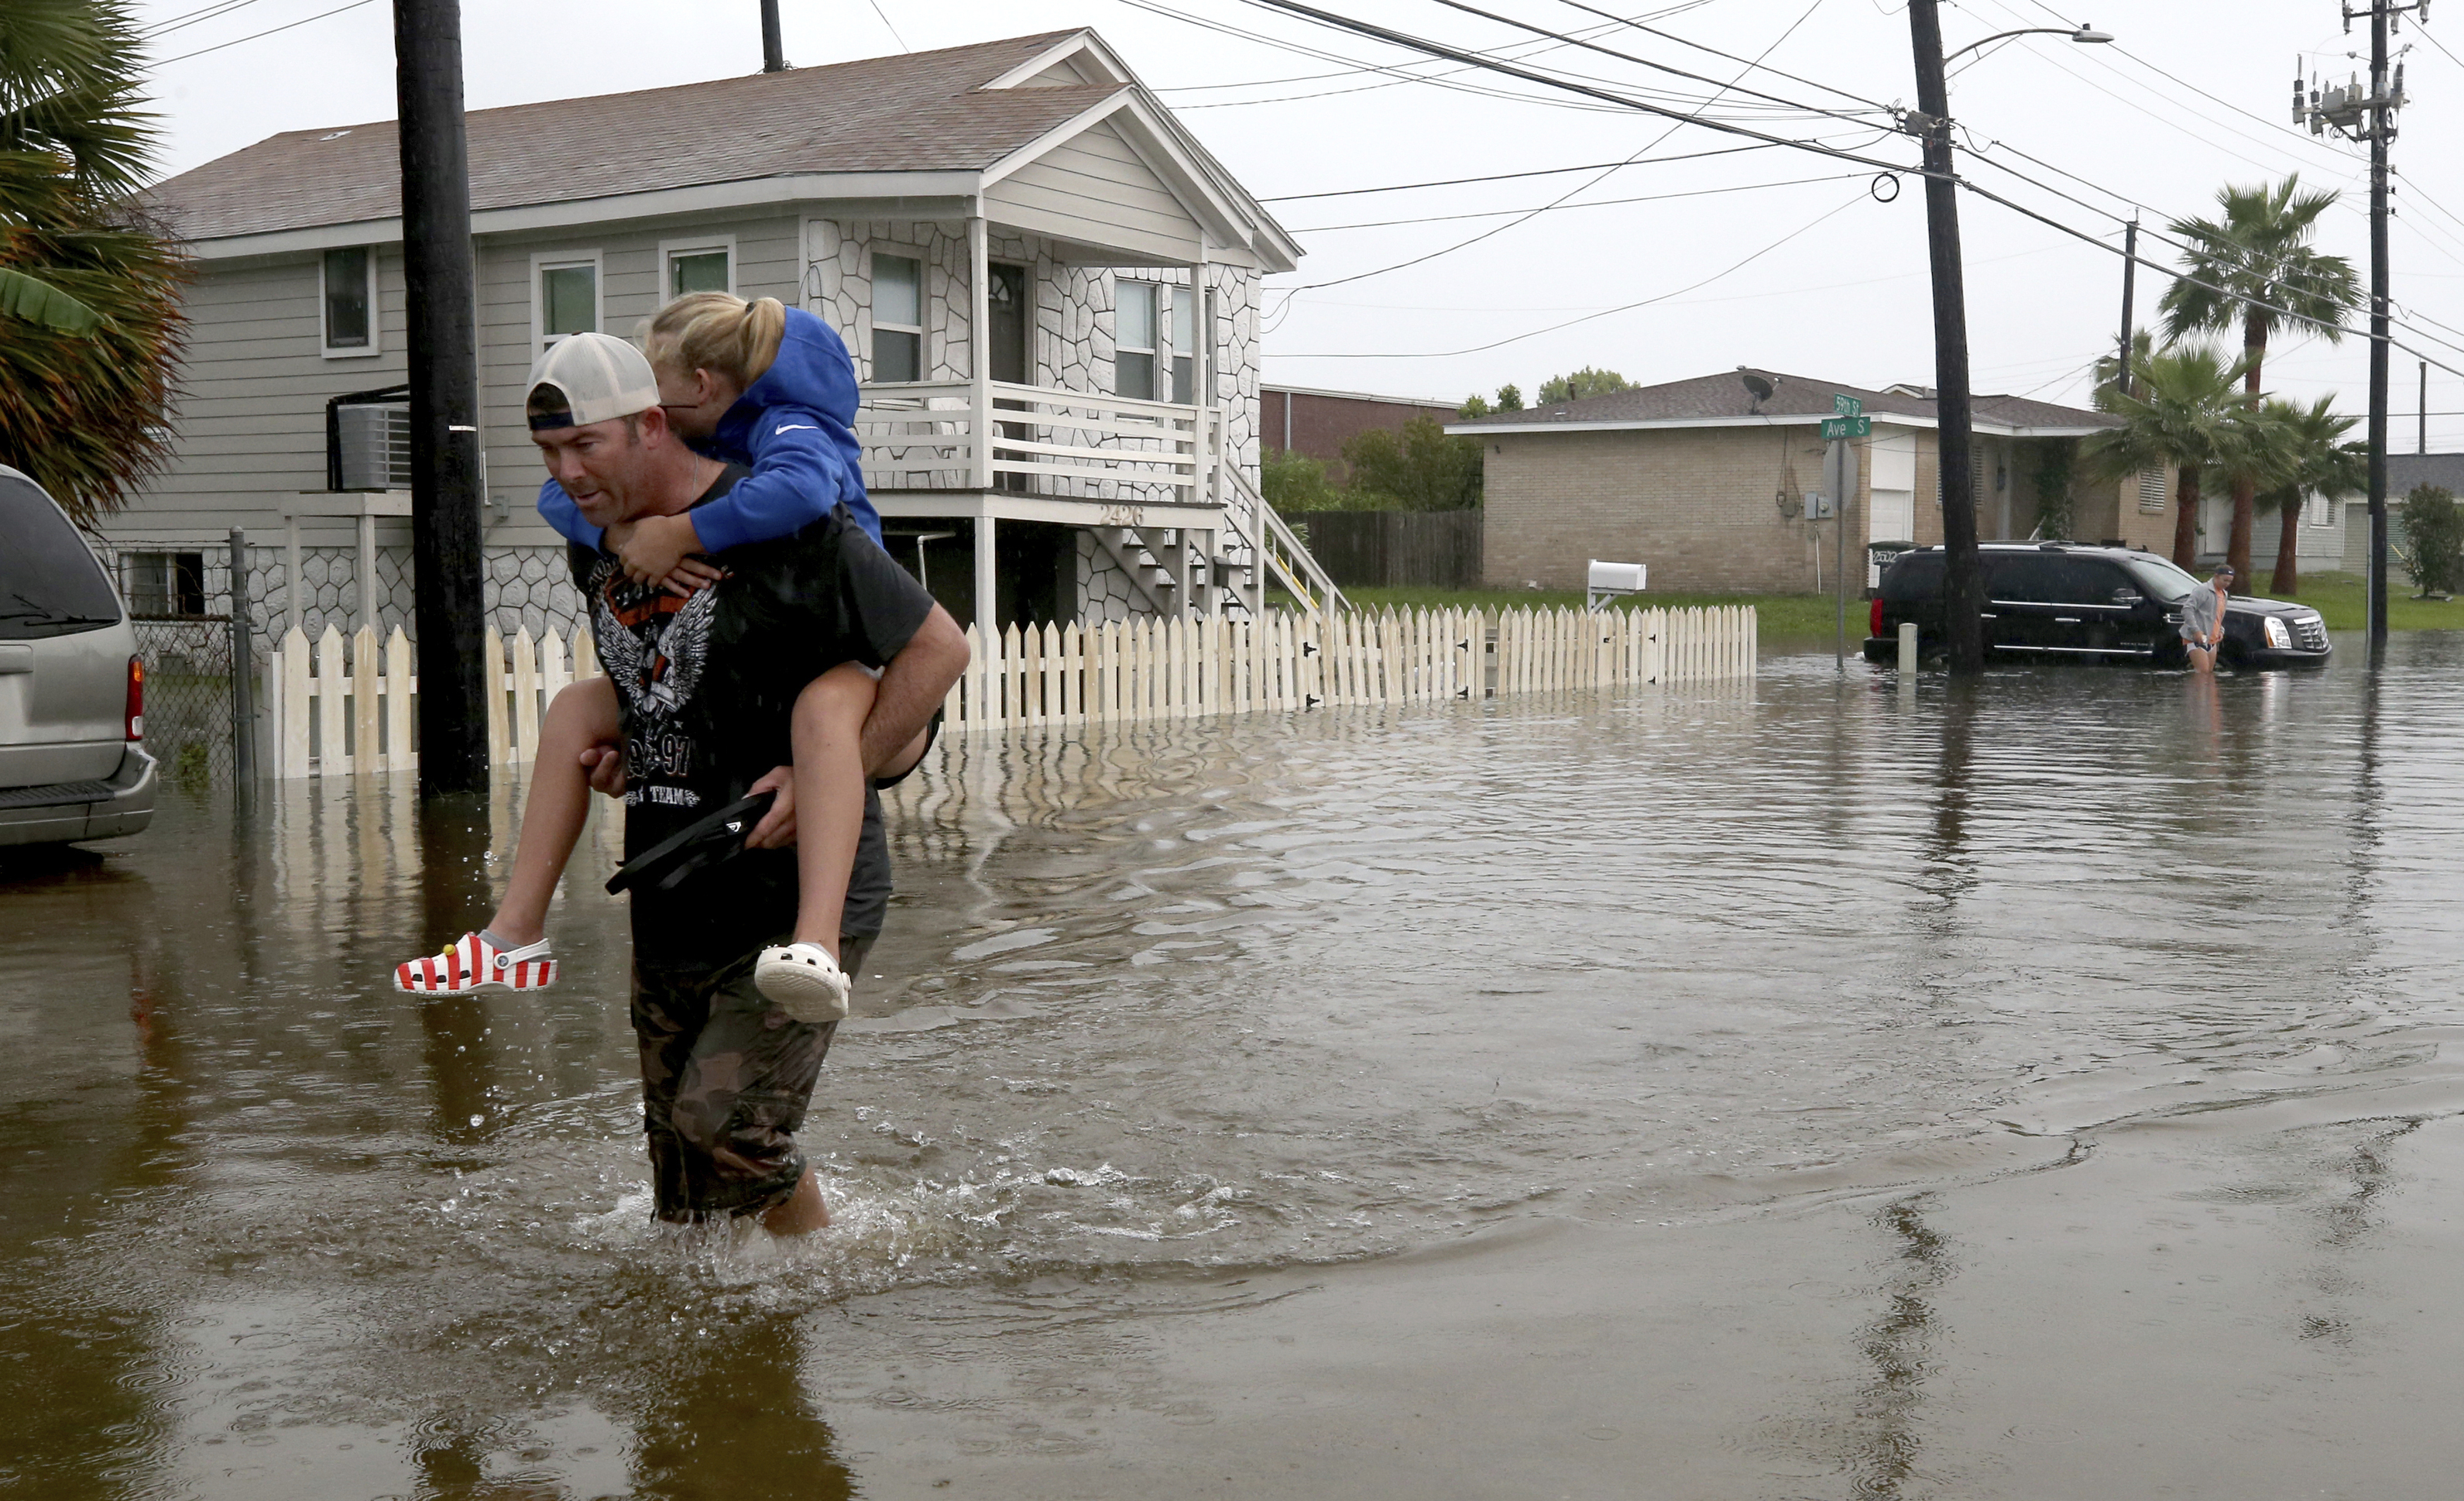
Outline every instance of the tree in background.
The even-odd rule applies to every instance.
[[[1542,405],[1581,400],[1638,387],[1617,372],[1587,366],[1574,372],[1551,378],[1540,388],[1539,400]]]
[[[178,300],[184,261],[136,204],[157,144],[154,117],[142,110],[140,37],[130,8],[117,0],[10,0],[0,11],[0,460],[31,475],[83,523],[118,506],[171,458],[167,416],[187,324]]]
[[[1371,510],[1438,511],[1473,508],[1482,504],[1484,474],[1482,444],[1474,437],[1447,435],[1436,419],[1423,415],[1411,418],[1400,430],[1375,430],[1358,434],[1344,445],[1348,508]]]
[[[2071,540],[2076,518],[2072,490],[2073,444],[2062,440],[2049,440],[2036,443],[2036,462],[2034,472],[2037,512],[2036,536],[2041,540],[2055,541]]]
[[[2116,382],[2118,363],[2114,355],[2108,354],[2097,358],[2093,369],[2091,400],[2100,410],[2111,409],[2104,405],[2104,398]],[[2131,368],[2135,371],[2154,351],[2151,332],[2141,328],[2134,333],[2132,342]]]
[[[2243,361],[2228,365],[2212,347],[2176,347],[2137,361],[2127,395],[2107,384],[2097,390],[2097,407],[2122,419],[2123,426],[2095,434],[2082,445],[2082,458],[2100,480],[2114,481],[2149,469],[2172,469],[2178,476],[2173,561],[2187,570],[2195,563],[2196,511],[2201,497],[2201,472],[2232,459],[2233,447],[2249,435],[2247,426],[2235,421],[2236,411],[2250,405],[2250,397],[2235,387],[2245,372]]]
[[[1493,409],[1488,401],[1476,392],[1466,397],[1458,409],[1458,418],[1467,420],[1489,415]]]
[[[2424,483],[2409,492],[2400,506],[2400,526],[2391,529],[2399,559],[2422,594],[2452,594],[2464,585],[2464,516],[2458,510],[2452,491]]]
[[[2335,190],[2301,192],[2297,172],[2274,187],[2228,187],[2218,192],[2222,219],[2182,219],[2167,228],[2191,242],[2182,274],[2160,300],[2168,341],[2195,332],[2241,330],[2244,349],[2241,368],[2248,394],[2255,400],[2261,389],[2261,368],[2271,334],[2283,321],[2294,331],[2341,342],[2343,320],[2361,305],[2359,280],[2350,260],[2312,249],[2318,220],[2339,198]],[[2247,578],[2255,492],[2247,483],[2236,483],[2227,559],[2239,577]],[[2291,318],[2268,310],[2270,306],[2286,309]]]
[[[2335,414],[2331,395],[2320,397],[2307,407],[2272,399],[2264,404],[2273,441],[2282,449],[2277,482],[2256,494],[2256,509],[2277,511],[2280,525],[2277,563],[2269,588],[2273,594],[2299,595],[2298,546],[2300,515],[2308,496],[2341,497],[2367,489],[2366,445],[2341,441],[2360,419]]]
[[[1495,398],[1494,410],[1502,412],[1521,411],[1525,409],[1525,402],[1518,386],[1510,383],[1500,387]]]
[[[1294,450],[1270,450],[1265,453],[1261,468],[1261,489],[1264,499],[1278,513],[1287,514],[1332,509],[1340,507],[1341,496],[1328,481],[1323,463]]]

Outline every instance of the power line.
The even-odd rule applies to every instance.
[[[1352,66],[1359,70],[1384,74],[1401,82],[1420,82],[1485,98],[1594,113],[1613,113],[1617,106],[1600,103],[1582,103],[1451,81],[1447,76],[1409,73],[1395,65],[1366,63],[1320,49],[1254,32],[1175,9],[1155,0],[1118,0],[1123,5],[1179,21],[1183,23],[1297,55]],[[1473,69],[1486,65],[1474,55]],[[1359,90],[1336,90],[1329,93],[1348,93]]]
[[[1571,42],[1573,46],[1690,80],[1721,87],[1722,93],[1737,93],[1797,110],[1810,110],[1825,117],[1869,125],[1871,112],[1857,114],[1822,109],[1743,86],[1735,81],[1720,86],[1717,79],[1593,42],[1572,38],[1538,26],[1470,4],[1467,0],[1432,0],[1435,4],[1538,34]]]
[[[1367,22],[1319,10],[1299,0],[1246,0],[1252,5],[1294,13],[1332,29],[1349,31],[1402,48],[1468,62],[1475,66],[1518,77],[1548,86],[1593,97],[1642,112],[1668,116],[1671,112],[1652,104],[1625,98],[1581,83],[1480,57],[1442,44]],[[2363,333],[2340,324],[2323,324],[2289,309],[2205,280],[2107,244],[2095,235],[1987,188],[1953,173],[1948,180],[1969,192],[2105,252],[2146,266],[2178,281],[2206,289],[2247,307],[2271,313],[2288,320],[2294,327],[2311,326],[2342,335]],[[1830,147],[1815,142],[1779,137],[1736,124],[1677,117],[1679,123],[1698,123],[1705,128],[1787,145],[1800,149],[1918,176],[1930,176],[1921,168],[1908,168]],[[2453,374],[2464,375],[2464,370],[2457,369],[2388,336],[2387,342]],[[2187,254],[2191,248],[2178,241],[2165,241]],[[2022,180],[2046,190],[2058,192],[2023,176]],[[2420,330],[2408,328],[2408,332],[2426,338]],[[1447,252],[1441,252],[1419,258],[1425,260]],[[1322,286],[1342,284],[1337,281],[1316,284]],[[2374,341],[2378,336],[2373,333],[2362,335]],[[1362,279],[1357,276],[1341,280]],[[1419,259],[1403,265],[1419,264]],[[1399,265],[1385,270],[1403,269]],[[2432,338],[2431,342],[2446,342]],[[1361,276],[1380,274],[1372,272]]]
[[[1190,93],[1258,87],[1275,87],[1295,83],[1315,82],[1377,71],[1370,66],[1340,69],[1328,73],[1271,79],[1249,80],[1241,82],[1170,86],[1155,89],[1159,94]],[[1671,7],[1661,11],[1649,13],[1648,18],[1656,19],[1700,8],[1712,0],[1689,0],[1689,3]],[[1529,45],[1519,43],[1489,50],[1492,55],[1506,54],[1514,46]],[[1594,29],[1595,34],[1612,28],[1601,27]]]
[[[871,0],[871,7],[886,29],[897,43],[903,53],[912,53],[913,49],[906,43],[903,38],[881,7],[880,0]]]
[[[212,3],[142,29],[142,35],[157,36],[219,17],[256,3],[256,0],[218,0]]]
[[[1890,170],[1902,170],[1892,164],[1728,123],[1703,120],[1700,112],[1712,101],[1708,99],[1690,115],[1681,115],[1657,105],[1631,99],[1590,86],[1472,55],[1415,37],[1321,11],[1292,0],[1247,0],[1249,4],[1287,10],[1338,29],[1364,29],[1362,34],[1379,34],[1392,45],[1432,49],[1481,68],[1521,76],[1548,86],[1594,96],[1616,104],[1661,116],[1676,121],[1626,160],[1634,163],[1666,140],[1680,125],[1690,123],[1775,144],[1792,145]],[[1327,281],[1287,289],[1288,295],[1366,279],[1428,262],[1511,230],[1543,210],[1536,210],[1445,248],[1405,261]],[[1801,28],[1824,1],[1815,0],[1764,52],[1765,56]],[[1600,182],[1617,168],[1610,168],[1553,201],[1561,204]]]
[[[156,61],[153,65],[157,69],[271,35],[371,4],[375,0],[350,0],[347,4],[304,18],[194,51]]]
[[[1529,210],[1488,210],[1343,225],[1317,226],[1288,231],[1296,235],[1506,216],[1522,213],[1529,217],[1537,213],[1726,194],[1744,191],[1839,181],[1849,177],[1864,178],[1863,172],[1852,174],[1828,174],[1823,176],[1769,183],[1752,183],[1718,188],[1576,203],[1558,203]]]
[[[1768,149],[1768,145],[1758,144],[1667,156],[1494,174],[1455,179],[1276,196],[1257,199],[1262,204],[1367,195],[1420,188],[1466,185],[1549,175],[1618,168],[1622,166],[1682,161]]]
[[[1560,4],[1615,21],[1621,25],[1735,62],[1745,63],[1748,67],[1825,91],[1887,112],[1890,106],[1846,90],[1768,66],[1757,59],[1750,61],[1721,50],[1642,24],[1639,19],[1630,20],[1619,18],[1579,0],[1557,0]]]
[[[1670,299],[1721,279],[1808,232],[1864,199],[1866,195],[1860,192],[1741,259],[1707,277],[1673,291],[1471,347],[1448,351],[1301,354],[1278,356],[1288,359],[1419,359],[1450,358],[1484,352],[1573,326]]]

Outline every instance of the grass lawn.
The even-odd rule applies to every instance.
[[[2290,599],[2318,610],[2330,630],[2361,630],[2366,627],[2365,581],[2361,575],[2344,573],[2303,574],[2299,592]],[[2388,628],[2392,630],[2464,629],[2464,601],[2412,600],[2410,585],[2390,583],[2388,590]],[[2271,570],[2259,567],[2250,591],[2262,597],[2277,597],[2266,586]]]
[[[1829,635],[1835,629],[1835,597],[1830,595],[1714,594],[1652,592],[1617,602],[1619,606],[1675,608],[1749,605],[1757,608],[1759,632],[1768,636]],[[1364,608],[1478,608],[1487,610],[1562,607],[1580,607],[1585,601],[1582,592],[1518,589],[1448,589],[1433,587],[1346,588],[1346,597]],[[1866,629],[1867,605],[1861,598],[1851,596],[1847,606],[1851,641],[1861,641]]]
[[[1747,605],[1758,608],[1760,632],[1767,637],[1829,636],[1835,628],[1833,595],[1691,594],[1654,591],[1619,603],[1674,607]],[[1347,597],[1364,607],[1458,607],[1494,610],[1539,607],[1581,607],[1584,595],[1575,591],[1359,587],[1346,590]],[[2365,629],[2365,583],[2359,575],[2322,572],[2304,575],[2296,602],[2318,609],[2331,631]],[[2464,629],[2464,595],[2453,601],[2412,600],[2409,585],[2389,585],[2389,629],[2394,630]],[[1864,638],[1867,602],[1853,596],[1848,603],[1848,627],[1852,643]],[[2268,570],[2261,568],[2255,593],[2274,598],[2265,587]]]

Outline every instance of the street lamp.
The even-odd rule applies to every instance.
[[[2114,36],[2083,24],[2076,28],[2025,28],[1995,33],[1945,55],[1945,62],[2000,40],[2015,36],[2033,34],[2056,34],[2068,36],[2073,42],[2082,44],[2101,44],[2114,42]]]
[[[1976,674],[1983,671],[1982,612],[1984,586],[1976,532],[1969,354],[1951,132],[1937,0],[1908,0],[1919,107],[1903,117],[1903,128],[1921,139],[1925,184],[1936,345],[1937,469],[1945,547],[1944,625],[1948,664],[1953,674]],[[2009,36],[2043,33],[2065,35],[2079,43],[2110,42],[2112,37],[2082,25],[2075,29],[2031,28],[1998,33],[1949,55],[1953,57]]]

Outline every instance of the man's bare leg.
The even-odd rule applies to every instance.
[[[558,694],[542,721],[513,866],[505,894],[486,928],[508,944],[518,946],[537,942],[542,937],[546,908],[586,822],[590,788],[582,752],[619,737],[621,724],[613,681],[603,675],[573,683]]]
[[[762,1227],[775,1236],[800,1236],[829,1226],[830,1218],[813,1172],[808,1166],[800,1179],[791,1197],[764,1213],[761,1218]]]

